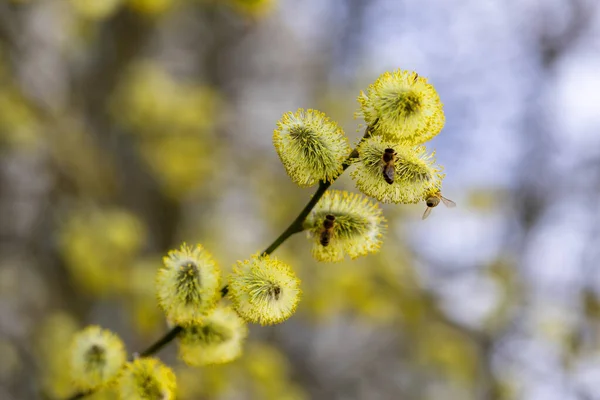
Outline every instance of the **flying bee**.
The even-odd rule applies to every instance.
[[[423,220],[427,218],[430,214],[433,208],[439,205],[440,201],[447,207],[452,208],[456,206],[455,202],[446,198],[441,195],[439,191],[429,196],[426,200],[425,199],[427,207],[422,217]]]
[[[397,154],[394,149],[390,148],[386,148],[383,155],[382,159],[383,167],[382,171],[384,179],[388,184],[392,184],[394,182],[395,172],[395,162]]]
[[[325,247],[329,244],[333,231],[334,224],[335,220],[335,216],[329,214],[325,216],[325,220],[323,222],[322,229],[320,233],[320,244]]]

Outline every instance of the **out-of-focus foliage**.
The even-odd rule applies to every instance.
[[[157,269],[161,266],[160,255],[149,256],[136,260],[131,267],[128,275],[125,279],[128,283],[128,296],[130,300],[126,303],[130,312],[134,325],[142,335],[150,340],[150,334],[161,328],[164,320],[164,313],[158,306],[156,299],[156,290],[155,286],[156,274]]]
[[[266,344],[248,343],[241,358],[233,363],[215,366],[199,368],[180,367],[177,371],[179,389],[178,398],[189,400],[201,397],[227,398],[231,396],[239,395],[245,398],[257,398],[269,400],[283,399],[290,400],[302,400],[308,398],[306,392],[291,379],[291,368],[287,359],[275,348]]]
[[[16,84],[12,79],[5,57],[0,52],[0,83],[3,89],[0,93],[0,145],[10,147],[30,147],[36,144],[41,135],[40,127],[37,123],[35,114]]]
[[[14,345],[7,340],[0,340],[0,354],[2,354],[3,363],[0,367],[0,381],[9,381],[13,379],[22,367],[22,363],[20,359],[18,351]]]
[[[313,193],[291,183],[271,144],[277,120],[286,112],[313,106],[331,116],[348,135],[352,148],[364,131],[363,121],[350,118],[360,107],[355,97],[385,70],[414,70],[434,84],[444,106],[446,126],[427,146],[445,167],[444,193],[459,203],[455,210],[437,210],[426,222],[419,221],[426,205],[383,205],[388,230],[377,254],[330,264],[317,263],[310,255],[321,228],[315,224],[311,242],[297,234],[273,255],[291,265],[301,281],[302,299],[293,318],[276,327],[251,327],[241,357],[227,365],[190,367],[178,360],[175,342],[157,356],[176,373],[178,399],[336,399],[395,398],[592,400],[598,393],[600,305],[597,267],[598,231],[598,97],[597,6],[593,0],[551,0],[542,2],[380,1],[299,2],[280,0],[12,0],[0,4],[0,399],[63,399],[73,393],[68,350],[76,331],[95,323],[121,336],[129,356],[147,347],[170,328],[156,300],[155,281],[163,254],[184,242],[205,244],[228,276],[236,263],[264,249],[290,223]],[[348,170],[332,188],[357,192]],[[97,400],[117,398],[113,387],[89,396]]]
[[[129,278],[130,270],[145,239],[145,232],[142,222],[130,213],[123,210],[112,210],[82,209],[77,211],[73,209],[61,230],[61,245],[65,260],[65,265],[71,270],[71,275],[82,292],[97,295],[111,295],[118,293],[126,292],[130,290]]]
[[[108,17],[117,11],[123,0],[107,0],[103,1],[93,0],[70,0],[70,4],[73,8],[81,17],[93,20],[101,20]]]
[[[216,156],[215,151],[219,151],[213,133],[219,110],[220,99],[217,92],[201,85],[189,84],[176,81],[155,64],[147,62],[132,66],[124,75],[118,89],[111,107],[112,113],[117,121],[134,136],[137,150],[148,166],[160,181],[166,193],[176,199],[196,188],[210,173],[213,166],[211,159]]]
[[[63,312],[55,312],[42,320],[37,333],[36,353],[40,375],[41,388],[44,392],[53,397],[67,397],[73,392],[73,386],[71,378],[71,372],[68,367],[70,354],[67,350],[69,349],[73,338],[78,329],[78,325],[73,317]]]

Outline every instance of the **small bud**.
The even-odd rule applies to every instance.
[[[283,115],[282,119],[278,122],[273,137],[274,146],[288,174],[296,184],[303,187],[312,186],[320,180],[332,181],[343,171],[342,165],[350,152],[349,143],[341,128],[324,114],[318,111],[298,109],[295,113],[289,112]]]
[[[119,337],[107,330],[104,330],[97,326],[90,326],[80,332],[74,337],[71,349],[71,373],[73,380],[80,390],[94,390],[108,383],[115,378],[125,363],[126,356],[123,344]]]
[[[312,255],[317,261],[332,262],[343,261],[345,253],[354,260],[354,258],[378,251],[381,243],[381,238],[386,228],[385,219],[377,203],[371,202],[366,198],[358,194],[335,190],[330,190],[325,193],[306,220],[304,226],[308,231],[308,235],[313,241]],[[323,241],[322,234],[331,217],[334,217],[329,241]]]
[[[220,306],[205,318],[201,324],[186,326],[179,336],[180,340],[179,354],[185,363],[191,366],[200,366],[212,364],[220,364],[232,361],[240,356],[242,352],[242,345],[244,340],[247,335],[247,327],[245,322],[232,308]]]
[[[301,294],[300,281],[296,276],[290,266],[267,255],[261,256],[257,254],[249,260],[239,261],[230,278],[228,296],[232,299],[234,308],[242,318],[250,322],[266,325],[279,323],[287,319],[294,313]]]
[[[193,248],[184,243],[179,250],[170,251],[167,257],[163,258],[164,266],[158,271],[157,280],[157,295],[159,304],[166,314],[168,319],[175,324],[187,324],[200,323],[205,316],[213,309],[220,298],[220,271],[212,257],[200,244]]]
[[[410,146],[398,144],[379,137],[371,137],[360,144],[358,148],[359,157],[354,162],[355,170],[350,174],[356,183],[357,187],[361,192],[382,202],[413,204],[422,201],[425,193],[438,191],[444,176],[441,172],[442,168],[435,164],[435,153],[428,154],[424,146]],[[392,161],[393,167],[393,178],[390,182],[389,174],[385,174],[386,163],[384,159],[386,149],[393,149],[395,154]]]
[[[175,398],[176,384],[175,374],[167,367],[158,360],[153,358],[140,358],[126,364],[125,368],[118,380],[117,389],[120,400],[170,400]]]
[[[373,126],[376,135],[382,135],[391,140],[411,144],[418,144],[426,142],[436,136],[444,126],[445,118],[443,111],[443,106],[435,89],[426,79],[411,71],[397,70],[391,73],[386,72],[370,85],[366,93],[362,92],[358,99],[361,107],[361,113],[367,124]]]

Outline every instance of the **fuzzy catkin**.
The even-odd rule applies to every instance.
[[[359,113],[368,125],[372,125],[374,133],[399,143],[412,144],[421,144],[435,137],[443,128],[445,121],[443,106],[435,88],[423,77],[412,71],[397,70],[393,72],[385,72],[370,86],[366,92],[362,92],[358,98],[361,109]]]
[[[164,265],[158,272],[156,280],[158,302],[166,314],[168,319],[174,323],[184,325],[198,323],[215,307],[221,296],[220,292],[221,278],[219,269],[211,254],[200,245],[190,247],[184,243],[179,250],[170,251],[167,257],[163,257]]]
[[[342,165],[350,152],[349,143],[341,128],[324,114],[316,110],[307,110],[299,109],[295,112],[285,113],[279,121],[273,135],[273,142],[276,150],[288,174],[295,183],[303,187],[311,186],[321,180],[326,181],[333,181],[343,170]]]
[[[419,146],[399,144],[379,137],[372,137],[362,142],[358,149],[359,157],[354,160],[351,176],[356,183],[358,189],[363,193],[385,203],[392,203],[413,204],[422,201],[426,193],[439,190],[444,177],[441,166],[435,164],[435,153],[427,153],[425,146]],[[396,153],[394,165],[395,175],[393,183],[386,182],[383,173],[383,154],[387,148],[393,149]]]
[[[347,254],[352,259],[379,251],[382,237],[386,229],[386,221],[379,206],[362,195],[338,190],[329,190],[322,197],[305,221],[304,226],[313,242],[312,253],[313,257],[319,261],[330,262],[342,261]],[[332,215],[335,219],[330,242],[325,246],[321,244],[320,237],[323,227],[323,221],[327,215]]]
[[[234,308],[242,318],[249,322],[258,323],[265,325],[277,324],[289,318],[295,311],[301,295],[300,282],[289,265],[270,256],[255,254],[248,260],[238,262],[230,278],[228,295],[232,300]]]

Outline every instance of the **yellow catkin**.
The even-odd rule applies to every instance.
[[[354,170],[350,173],[358,188],[361,192],[382,202],[391,203],[413,204],[422,201],[425,193],[439,190],[444,176],[441,172],[442,168],[435,164],[434,153],[429,154],[424,146],[404,145],[378,137],[372,137],[362,142],[358,149],[359,156],[353,163]],[[385,180],[384,173],[385,164],[383,156],[386,149],[393,149],[395,153],[393,164],[394,176],[392,184]]]
[[[219,268],[211,255],[200,244],[193,247],[189,246],[184,243],[179,250],[170,251],[167,257],[163,259],[164,265],[158,272],[156,280],[158,303],[165,312],[169,320],[177,324],[189,324],[200,323],[205,316],[213,310],[221,296],[220,291],[221,280]]]
[[[364,118],[367,124],[373,127],[374,134],[383,136],[390,140],[410,144],[421,144],[435,137],[443,128],[445,121],[443,106],[435,89],[425,78],[412,71],[397,70],[393,72],[385,72],[370,86],[366,92],[362,92],[358,98],[361,109],[359,114]]]
[[[342,261],[346,255],[353,259],[379,250],[382,237],[386,229],[386,221],[378,204],[359,194],[336,190],[330,190],[325,193],[306,220],[304,226],[307,230],[308,236],[313,241],[312,256],[319,261],[330,262]],[[329,241],[325,246],[322,239],[322,233],[324,229],[324,222],[327,216],[334,216],[334,221]]]
[[[77,334],[73,340],[71,350],[70,365],[72,378],[77,387],[82,390],[93,390],[101,387],[112,381],[118,374],[126,360],[126,356],[123,344],[119,337],[108,330],[102,329],[98,326],[90,326]]]
[[[290,317],[295,311],[301,295],[300,282],[289,265],[269,256],[261,256],[257,253],[248,260],[238,262],[229,281],[229,296],[232,300],[234,308],[242,318],[249,322],[258,323],[262,325],[269,325],[282,322]]]
[[[231,307],[219,306],[199,324],[186,327],[179,335],[179,356],[187,365],[198,366],[227,363],[239,357],[242,353],[243,343],[247,335],[247,327],[245,322]]]
[[[315,110],[306,110],[300,109],[295,112],[286,112],[278,122],[273,135],[273,142],[276,150],[288,174],[295,183],[303,187],[312,186],[320,180],[332,181],[343,171],[342,165],[350,152],[349,143],[341,128],[324,114]]]
[[[172,370],[163,364],[159,360],[152,358],[141,358],[127,364],[119,378],[117,384],[117,391],[121,400],[170,400],[175,399],[176,387],[176,377]]]

